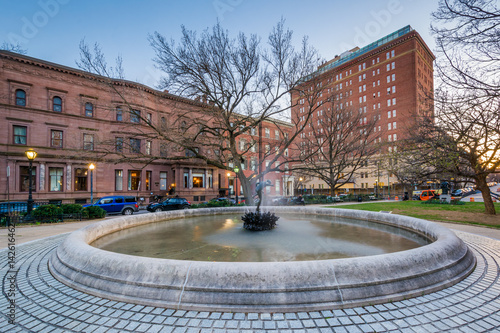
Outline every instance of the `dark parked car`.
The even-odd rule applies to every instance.
[[[173,210],[188,209],[191,205],[191,203],[184,198],[168,198],[163,201],[158,203],[152,203],[148,205],[146,209],[151,212],[157,212]]]
[[[292,205],[305,205],[305,202],[303,197],[301,196],[297,196],[299,197],[293,197],[289,200],[289,204]]]
[[[286,197],[277,197],[272,200],[273,205],[288,205],[291,199],[292,198]]]
[[[132,196],[107,196],[97,200],[94,204],[83,205],[83,207],[95,206],[100,207],[105,210],[109,214],[116,214],[131,215],[135,212],[139,212],[139,206],[137,202],[136,197]]]
[[[220,197],[218,198],[214,198],[209,200],[209,202],[224,202],[230,205],[235,205],[236,203],[237,202],[233,199],[225,197]]]

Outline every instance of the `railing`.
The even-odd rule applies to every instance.
[[[2,202],[0,205],[0,216],[3,215],[10,215],[14,214],[14,215],[22,213],[26,213],[28,205],[27,202]],[[39,202],[37,201],[33,203],[33,209],[43,205],[51,204],[51,202]]]
[[[56,214],[40,217],[39,216],[27,215],[27,202],[3,202],[0,206],[0,226],[8,226],[9,223],[42,223],[63,222],[69,220],[76,220],[80,221],[84,218],[81,212],[80,213],[60,214]],[[33,203],[33,209],[50,204],[60,206],[61,202],[42,202],[38,201]]]

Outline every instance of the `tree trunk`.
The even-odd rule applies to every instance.
[[[484,202],[486,215],[487,214],[495,215],[496,213],[491,194],[489,187],[488,187],[486,179],[487,175],[477,175],[479,176],[475,177],[477,189],[481,191]]]
[[[252,191],[252,183],[248,178],[244,176],[242,171],[240,171],[239,175],[238,173],[238,178],[241,183],[241,184],[243,191],[245,200],[245,204],[248,206],[253,206],[255,205],[253,197],[254,197],[254,193]],[[241,172],[242,176],[240,178],[240,174]]]

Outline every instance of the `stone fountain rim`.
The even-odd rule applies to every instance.
[[[363,288],[362,294],[370,295],[366,300],[373,304],[387,298],[387,291],[382,291],[383,295],[371,295],[382,286],[388,285],[395,292],[389,292],[391,301],[418,293],[438,290],[462,279],[470,273],[474,265],[470,252],[463,242],[446,228],[428,221],[399,215],[343,209],[300,207],[265,207],[264,209],[278,213],[299,213],[352,218],[387,224],[413,230],[434,240],[431,244],[405,251],[365,257],[311,261],[277,262],[211,262],[139,257],[100,250],[90,245],[94,240],[113,232],[144,224],[157,222],[167,219],[179,219],[185,217],[247,212],[248,207],[229,207],[178,211],[122,217],[93,224],[71,233],[55,252],[49,263],[51,271],[61,282],[92,294],[119,300],[151,305],[166,305],[189,309],[212,309],[264,311],[275,310],[286,311],[307,310],[361,303],[358,295],[351,300],[331,301],[326,300],[318,292],[342,293]],[[298,304],[256,304],[266,302],[245,293],[261,293],[267,296],[276,292],[278,303],[285,296],[297,293]],[[228,304],[236,298],[245,295],[250,299],[243,304]],[[402,292],[406,280],[411,281],[410,291]],[[302,293],[308,298],[317,295],[318,301],[303,300]],[[426,276],[436,281],[419,281]],[[202,299],[202,303],[196,304],[198,298]],[[142,297],[145,293],[152,297]]]

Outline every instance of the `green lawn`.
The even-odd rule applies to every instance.
[[[453,222],[490,226],[491,227],[500,228],[500,215],[488,215],[484,213],[484,204],[479,202],[467,202],[463,205],[431,204],[425,204],[420,201],[408,201],[402,202],[400,201],[396,202],[373,202],[360,204],[329,206],[333,208],[352,209],[372,211],[391,211],[396,214],[409,216],[436,221]],[[500,214],[500,203],[495,203],[497,214]]]

